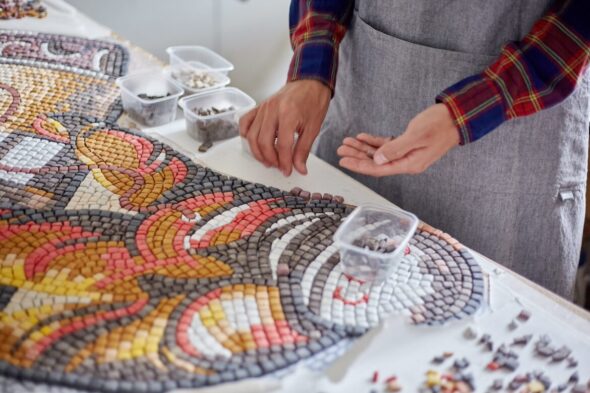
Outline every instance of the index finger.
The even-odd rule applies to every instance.
[[[423,167],[422,162],[423,158],[420,149],[410,152],[405,156],[394,161],[379,165],[372,159],[359,159],[351,157],[348,157],[341,159],[339,165],[356,173],[378,177],[405,174],[413,174],[419,172],[419,169]]]
[[[356,139],[372,146],[373,147],[378,148],[385,144],[393,139],[393,137],[385,137],[377,136],[365,133],[361,133],[356,136]]]
[[[239,122],[239,128],[240,136],[245,138],[256,116],[258,110],[258,106],[240,117]]]

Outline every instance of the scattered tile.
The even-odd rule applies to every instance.
[[[491,390],[498,391],[502,389],[504,383],[502,379],[495,379],[492,384],[491,389]]]
[[[571,353],[571,349],[566,346],[562,346],[562,347],[556,350],[552,355],[552,361],[556,362],[560,362],[564,360],[569,357]]]
[[[513,339],[512,345],[521,346],[526,346],[532,338],[533,337],[532,334],[527,334]]]
[[[526,322],[530,319],[531,315],[531,313],[527,310],[523,310],[518,314],[517,319],[522,322]]]
[[[575,358],[571,357],[570,357],[568,358],[567,359],[567,367],[570,368],[574,368],[578,366],[578,362]]]
[[[373,375],[372,373],[371,382],[373,383],[377,383],[379,380],[379,373],[378,371],[374,371]]]
[[[478,334],[478,332],[475,327],[471,326],[470,326],[466,328],[463,333],[463,337],[470,340],[473,339],[477,338]]]
[[[518,327],[518,322],[517,324],[516,320],[511,320],[507,327],[508,327],[508,330],[513,331],[517,329]]]
[[[466,368],[470,365],[470,363],[467,358],[464,357],[462,358],[454,360],[453,367],[458,370],[462,370]]]

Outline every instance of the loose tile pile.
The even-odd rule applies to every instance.
[[[231,112],[235,111],[235,106],[221,107],[213,107],[207,108],[195,108],[191,110],[200,117],[193,122],[188,122],[187,129],[188,134],[199,141],[203,142],[198,151],[205,152],[212,146],[214,141],[227,139],[239,135],[239,125],[236,117],[231,115],[218,117],[215,115],[221,115],[227,112]]]
[[[144,93],[139,94],[138,96],[140,99],[149,100],[157,100],[163,98],[168,97],[172,94],[168,92],[166,93],[156,95],[152,95]]]
[[[172,71],[172,77],[179,82],[184,85],[192,89],[198,90],[212,87],[218,84],[220,82],[218,80],[211,76],[211,74],[205,71],[200,71],[189,68],[177,68]]]
[[[198,115],[201,116],[208,116],[220,114],[230,111],[234,111],[235,107],[234,106],[222,107],[218,108],[218,107],[213,106],[209,108],[196,108],[192,110]]]
[[[296,190],[291,193],[215,173],[159,142],[112,124],[121,112],[112,78],[125,72],[127,53],[115,44],[56,36],[4,32],[0,69],[0,203],[0,374],[11,378],[102,391],[158,392],[178,388],[211,385],[280,371],[303,360],[329,363],[330,359],[320,355],[361,334],[391,313],[399,312],[418,324],[436,325],[473,314],[484,300],[484,277],[471,255],[446,234],[427,225],[420,226],[404,258],[384,285],[372,287],[342,273],[332,235],[352,207],[344,204],[342,198]]]
[[[0,19],[18,19],[26,17],[31,17],[42,18],[46,16],[47,12],[46,8],[42,5],[40,0],[0,0]]]

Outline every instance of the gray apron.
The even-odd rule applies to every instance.
[[[590,72],[586,74],[573,94],[560,105],[531,116],[510,121],[477,142],[456,148],[423,174],[398,176],[378,179],[352,174],[355,178],[403,208],[415,213],[426,222],[450,233],[463,243],[566,298],[571,298],[580,249],[585,207],[585,190],[588,156],[588,135],[590,111]],[[344,137],[364,132],[386,136],[401,134],[412,117],[434,103],[434,97],[445,88],[465,77],[480,72],[496,58],[505,41],[521,39],[546,10],[550,0],[457,0],[453,1],[403,0],[358,0],[350,30],[342,44],[336,90],[315,151],[320,157],[334,165],[338,163],[336,150]]]

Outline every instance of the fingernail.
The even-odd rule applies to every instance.
[[[374,155],[374,162],[379,165],[382,165],[388,162],[387,158],[385,156],[382,152],[376,152]]]

